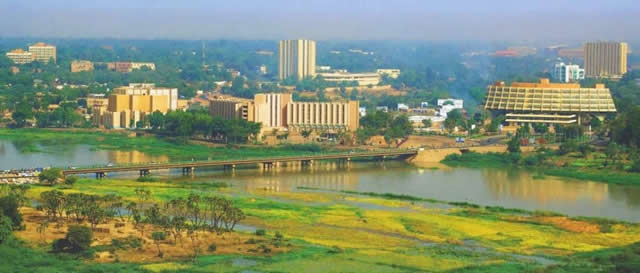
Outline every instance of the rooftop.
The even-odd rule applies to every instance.
[[[15,49],[8,52],[9,53],[14,53],[19,54],[30,53],[28,52],[27,52],[20,48],[16,49]]]
[[[30,46],[37,47],[55,47],[55,46],[47,44],[43,42],[39,42]]]
[[[547,78],[541,78],[539,83],[521,82],[515,82],[511,83],[511,87],[534,88],[550,88],[571,89],[577,89],[582,88],[579,83],[551,83]],[[505,87],[509,87],[503,82],[497,82],[492,85],[497,87],[500,86]],[[604,84],[596,84],[596,88],[605,88]]]

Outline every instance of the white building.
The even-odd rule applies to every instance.
[[[409,106],[407,104],[399,103],[397,105],[397,110],[400,111],[408,112],[409,110]]]
[[[565,64],[563,62],[555,64],[553,71],[553,78],[557,81],[563,82],[565,83],[574,82],[585,79],[585,70],[581,68],[577,65]]]
[[[366,111],[367,113],[366,107],[359,107],[359,113],[360,117],[362,117],[366,116]]]
[[[390,78],[397,79],[400,74],[400,69],[377,69],[376,72],[378,74],[381,76],[383,75],[387,75]]]
[[[437,99],[437,104],[440,108],[439,115],[446,118],[448,113],[453,110],[458,109],[463,109],[463,100],[455,99]]]

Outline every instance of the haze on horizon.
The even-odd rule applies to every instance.
[[[507,0],[480,1],[474,0],[442,1],[407,0],[386,1],[380,0],[327,0],[323,1],[251,0],[217,1],[196,0],[188,1],[162,0],[122,0],[100,1],[68,0],[63,1],[49,0],[7,0],[0,12],[0,37],[99,38],[146,39],[282,39],[305,38],[319,40],[450,40],[527,41],[622,40],[633,40],[640,36],[640,7],[635,0],[614,0],[610,1],[588,0],[579,1],[563,0],[513,1]]]

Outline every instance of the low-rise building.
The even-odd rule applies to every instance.
[[[391,78],[395,79],[399,77],[400,73],[400,69],[377,69],[376,72],[378,74],[381,76],[383,75],[387,75],[390,79]]]
[[[327,82],[339,83],[344,82],[357,82],[359,86],[376,85],[380,82],[380,75],[377,73],[359,73],[337,72],[332,73],[317,73]]]
[[[15,49],[6,53],[6,56],[10,59],[16,64],[23,64],[30,63],[33,61],[33,57],[31,52],[24,51],[23,49]]]
[[[91,61],[83,60],[73,60],[71,63],[70,67],[70,71],[73,73],[80,72],[89,71],[93,71],[94,69],[94,65]]]

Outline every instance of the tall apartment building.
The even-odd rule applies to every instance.
[[[33,60],[32,53],[24,51],[25,50],[20,49],[16,49],[6,53],[6,56],[10,59],[16,64],[22,64],[31,63]]]
[[[619,78],[627,72],[627,59],[628,47],[627,43],[617,42],[589,42],[584,44],[584,61],[586,77],[595,78]]]
[[[561,63],[554,64],[553,75],[554,80],[565,83],[574,82],[585,79],[585,70],[576,65],[567,64]]]
[[[299,80],[308,76],[315,77],[316,55],[316,45],[315,41],[309,40],[281,40],[279,43],[279,77],[281,81],[291,77],[294,77]]]
[[[48,63],[52,58],[54,63],[56,62],[57,58],[56,50],[56,46],[52,45],[45,44],[45,43],[40,42],[33,45],[29,46],[29,52],[32,53],[33,59],[34,61],[38,61],[44,63]]]
[[[70,67],[70,71],[73,73],[80,72],[89,71],[93,71],[94,69],[94,65],[91,61],[83,60],[73,60],[71,63]]]
[[[279,93],[268,93],[266,94],[256,94],[253,100],[219,97],[211,100],[209,105],[210,115],[230,119],[241,118],[249,121],[262,123],[262,132],[269,131],[275,128],[294,131],[303,130],[325,130],[335,132],[342,130],[353,131],[359,127],[359,101],[337,102],[294,102],[291,94]]]
[[[607,113],[615,113],[616,109],[609,89],[602,84],[596,84],[595,88],[584,88],[576,83],[550,83],[548,79],[541,79],[540,83],[533,83],[515,82],[508,86],[502,81],[488,87],[484,103],[484,109],[505,113],[506,121],[515,126],[523,124],[537,123],[548,124],[580,124],[582,115],[594,115],[602,117]]]

